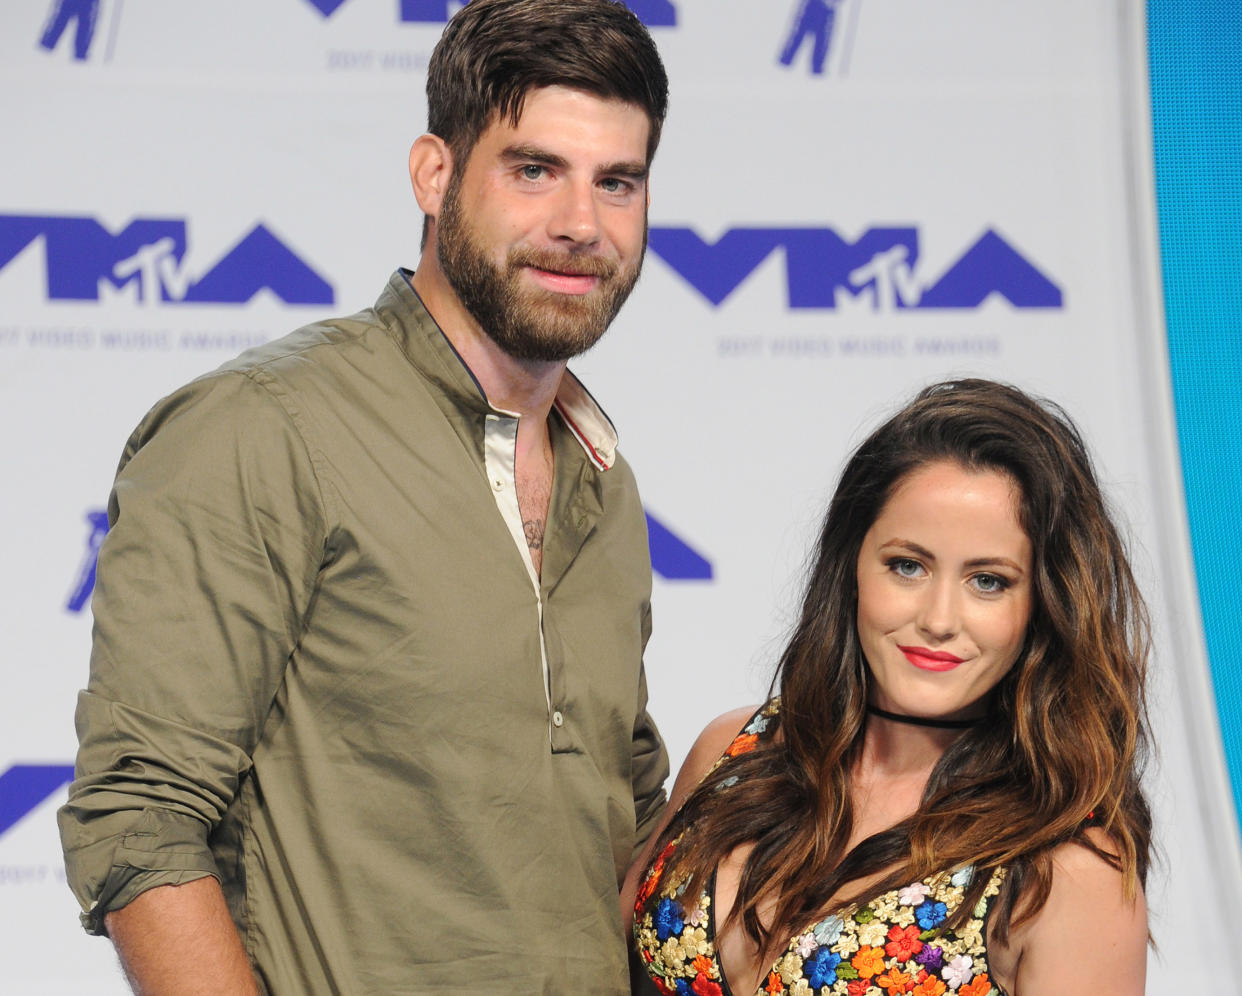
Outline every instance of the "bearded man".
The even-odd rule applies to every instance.
[[[89,932],[110,934],[138,991],[234,993],[628,993],[617,886],[663,807],[667,755],[647,712],[642,655],[649,632],[650,568],[643,511],[610,422],[565,364],[601,337],[637,280],[646,243],[647,175],[665,114],[668,80],[645,27],[613,0],[474,0],[452,19],[428,67],[429,130],[411,148],[410,180],[427,220],[418,270],[396,272],[372,310],[308,327],[244,355],[159,402],[130,438],[109,504],[110,530],[99,559],[90,683],[78,702],[78,774],[60,818],[68,872]]]

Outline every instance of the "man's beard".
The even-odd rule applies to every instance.
[[[492,340],[509,356],[522,360],[565,361],[586,351],[600,339],[633,289],[638,278],[646,245],[646,223],[644,219],[643,251],[632,266],[622,269],[616,262],[589,253],[516,247],[509,250],[503,268],[492,264],[461,209],[459,185],[455,176],[449,183],[436,225],[437,254],[440,267],[461,302]],[[521,270],[528,266],[554,272],[568,272],[594,275],[599,282],[593,290],[580,296],[521,286]]]

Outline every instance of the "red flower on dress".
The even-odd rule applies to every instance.
[[[868,991],[872,985],[870,979],[860,979],[848,983],[847,988],[847,996],[867,996]]]
[[[700,972],[695,978],[691,986],[692,991],[699,996],[723,996],[722,986],[711,980],[704,974]]]
[[[888,932],[889,943],[885,944],[885,950],[889,957],[896,957],[906,962],[923,949],[923,943],[919,938],[919,928],[913,924],[903,929],[895,924]]]

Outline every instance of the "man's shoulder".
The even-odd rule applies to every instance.
[[[265,373],[282,379],[309,376],[339,365],[345,367],[355,365],[369,353],[385,352],[388,330],[374,309],[367,309],[349,316],[317,321],[303,326],[281,337],[247,350],[205,376],[233,372],[252,375]]]

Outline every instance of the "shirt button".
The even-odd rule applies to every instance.
[[[492,483],[493,489],[498,492],[502,491],[504,488],[504,481],[500,479],[495,479],[490,483]]]
[[[559,728],[563,726],[564,722],[564,717],[560,711],[554,711],[552,715],[552,722],[555,727]]]

